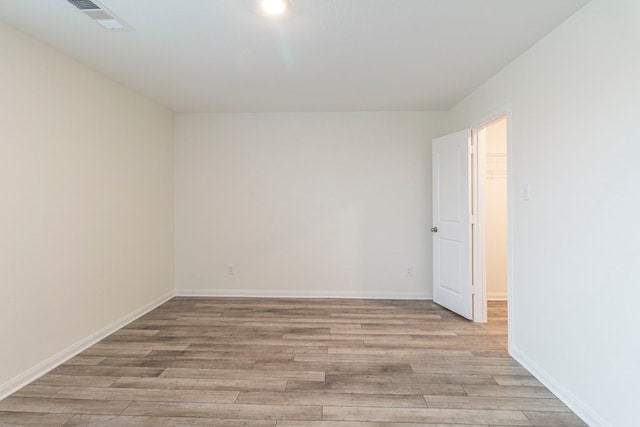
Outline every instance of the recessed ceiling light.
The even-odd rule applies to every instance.
[[[289,4],[288,0],[261,0],[260,3],[262,9],[264,13],[272,16],[276,16],[284,14],[289,8]]]

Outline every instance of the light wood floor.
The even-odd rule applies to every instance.
[[[429,301],[268,299],[238,298],[174,298],[11,396],[0,402],[0,425],[73,426],[179,426],[336,427],[499,426],[576,426],[585,424],[506,353],[506,303],[490,303],[490,323],[481,325],[466,321]]]

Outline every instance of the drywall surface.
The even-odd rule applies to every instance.
[[[171,113],[55,51],[5,25],[0,24],[0,325],[0,387],[83,339],[171,290],[173,275],[173,117]]]
[[[432,292],[430,220],[431,186],[431,137],[439,131],[444,113],[411,112],[370,113],[181,114],[176,117],[176,289],[200,294],[375,297],[430,297]],[[412,266],[412,276],[408,275],[407,268]]]
[[[509,300],[512,315],[510,321],[510,351],[540,377],[591,425],[640,426],[640,414],[636,408],[637,385],[640,381],[640,366],[637,362],[640,351],[638,303],[640,299],[640,226],[638,220],[640,209],[640,102],[640,2],[633,0],[594,0],[454,108],[451,113],[450,131],[463,128],[510,108],[511,112],[512,221],[510,231],[512,258]],[[524,188],[529,185],[530,200],[524,201]]]
[[[507,296],[507,208],[506,147],[507,127],[505,118],[486,126],[486,139],[487,143],[486,152],[486,213],[486,269],[487,295],[489,300],[505,300]]]

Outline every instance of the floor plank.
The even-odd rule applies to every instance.
[[[487,424],[493,425],[526,426],[532,425],[524,414],[520,411],[496,410],[443,409],[401,408],[357,407],[347,407],[325,406],[323,410],[323,419],[328,420],[363,421],[391,422],[436,423]]]
[[[40,427],[53,427],[65,425],[65,423],[74,416],[71,414],[59,414],[31,412],[6,412],[0,411],[0,426],[7,427],[25,427],[29,426]]]
[[[84,415],[76,415],[63,426],[66,427],[78,427],[82,426],[103,427],[188,427],[196,426],[219,427],[276,427],[276,421],[261,420],[231,419],[224,419],[193,417],[171,417],[149,416],[106,416]]]
[[[363,394],[349,393],[345,394],[337,393],[331,393],[326,392],[272,392],[268,393],[262,392],[241,392],[237,400],[238,403],[255,404],[284,405],[320,405],[325,406],[329,405],[354,406],[397,407],[426,407],[426,403],[422,395],[405,396],[395,395],[371,394]]]
[[[173,417],[182,416],[186,414],[193,417],[201,417],[221,419],[251,419],[266,420],[289,419],[304,421],[305,420],[321,420],[322,406],[278,405],[221,404],[205,403],[166,402],[162,404],[142,402],[133,402],[124,410],[123,415],[166,416]]]

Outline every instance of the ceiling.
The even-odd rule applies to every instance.
[[[293,9],[284,17],[277,19],[261,16],[254,0],[100,0],[101,4],[132,27],[134,31],[112,32],[105,30],[65,0],[0,0],[0,20],[23,31],[177,112],[441,110],[450,108],[584,5],[588,0],[290,0]]]

